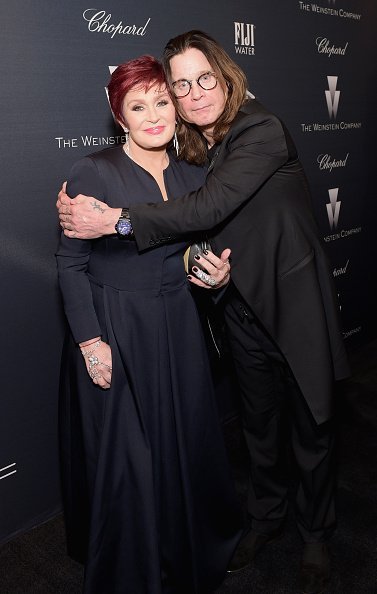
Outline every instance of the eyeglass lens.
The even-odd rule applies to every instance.
[[[212,90],[217,84],[217,78],[213,73],[209,72],[201,75],[196,81],[199,86],[205,90]],[[192,87],[192,81],[182,79],[173,84],[173,88],[174,92],[177,97],[182,97],[188,95]]]

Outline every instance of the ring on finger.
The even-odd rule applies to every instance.
[[[195,273],[196,275],[201,281],[210,286],[215,286],[217,283],[217,281],[212,277],[208,274],[203,271],[204,270],[198,269]]]
[[[97,369],[89,369],[88,373],[92,380],[96,380],[101,376],[98,371]]]
[[[112,370],[112,367],[109,365],[105,363],[101,362],[101,363],[111,374]]]

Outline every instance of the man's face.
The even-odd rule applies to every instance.
[[[212,68],[204,54],[199,50],[195,48],[190,48],[183,53],[175,56],[170,61],[171,74],[173,83],[183,79],[191,82],[191,89],[185,97],[178,98],[179,110],[180,114],[185,121],[192,123],[199,127],[204,136],[211,136],[214,125],[224,110],[226,99],[226,94],[221,85],[219,80],[214,88],[210,90],[205,90],[198,84],[197,80],[201,75],[213,72]]]

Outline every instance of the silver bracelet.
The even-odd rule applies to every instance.
[[[98,381],[98,378],[102,377],[96,369],[92,370],[89,370],[88,373],[90,377],[92,380],[97,379]]]
[[[99,340],[94,343],[89,346],[94,347],[86,351],[81,350],[81,352],[84,357],[89,355],[90,356],[100,345],[102,341],[100,338]]]

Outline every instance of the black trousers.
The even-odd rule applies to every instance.
[[[242,423],[250,460],[248,498],[248,511],[251,518],[251,527],[257,532],[268,533],[279,528],[283,522],[287,511],[287,482],[287,450],[291,451],[295,462],[297,483],[295,502],[297,526],[305,543],[322,542],[330,537],[335,527],[334,484],[333,452],[334,448],[334,429],[332,421],[317,425],[283,355],[235,289],[230,287],[224,297],[224,312],[230,345],[235,365],[240,390],[242,410]]]

